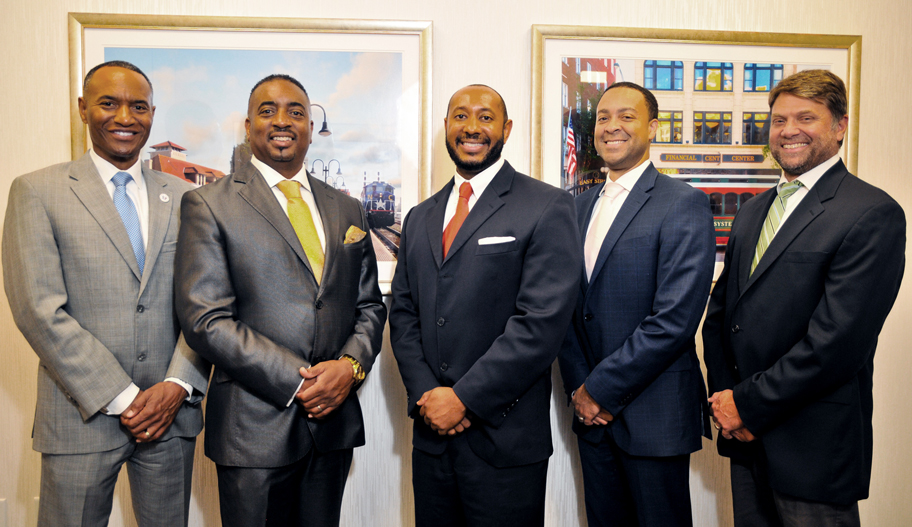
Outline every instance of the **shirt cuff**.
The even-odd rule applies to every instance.
[[[294,393],[291,398],[286,405],[286,407],[290,407],[291,405],[294,401],[295,397],[300,390],[303,384],[306,379],[302,379]]]
[[[193,392],[193,387],[189,384],[177,378],[173,377],[169,377],[164,379],[165,381],[174,383],[185,389],[188,395],[184,400],[190,402],[191,397]]]
[[[102,412],[110,416],[118,416],[126,410],[134,400],[140,391],[139,387],[132,382],[128,387],[110,402],[106,407],[102,408]]]

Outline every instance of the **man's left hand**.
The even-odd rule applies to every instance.
[[[755,437],[744,425],[741,419],[733,397],[733,391],[729,389],[723,391],[714,393],[707,401],[711,404],[712,416],[713,422],[724,438],[729,439],[733,438],[743,442],[747,442],[754,441]]]
[[[126,427],[135,438],[137,443],[144,443],[157,440],[167,431],[188,394],[184,388],[177,384],[169,381],[162,381],[139,393],[129,407],[120,416],[121,423]]]
[[[308,417],[319,419],[325,418],[341,405],[347,397],[354,384],[352,365],[349,361],[342,359],[321,362],[308,369],[302,367],[299,372],[303,378],[316,380],[312,385],[295,396],[308,413]]]
[[[428,425],[440,435],[447,435],[451,429],[456,429],[458,424],[464,429],[472,423],[466,421],[466,408],[452,388],[446,387],[437,387],[432,390],[425,392],[416,404],[420,407],[420,414]]]
[[[588,392],[584,384],[577,389],[572,401],[574,408],[575,414],[580,421],[587,426],[599,425],[603,426],[614,419],[612,414],[602,408]]]

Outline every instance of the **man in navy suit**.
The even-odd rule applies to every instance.
[[[850,174],[838,155],[847,128],[846,93],[842,80],[826,70],[807,70],[784,79],[770,93],[771,122],[769,148],[783,171],[779,184],[743,205],[733,224],[722,273],[712,294],[703,331],[704,346],[714,422],[720,430],[719,453],[730,458],[735,526],[860,526],[857,501],[868,497],[872,463],[873,360],[878,336],[897,295],[905,264],[905,216],[900,206],[886,193]]]
[[[561,372],[577,416],[573,429],[577,434],[583,472],[587,515],[590,526],[692,526],[689,486],[689,457],[702,446],[701,436],[710,437],[704,384],[695,348],[695,336],[711,283],[714,260],[714,229],[707,195],[689,185],[658,173],[649,161],[649,147],[658,127],[656,99],[649,91],[633,83],[615,83],[606,90],[599,103],[594,137],[595,147],[608,168],[608,180],[577,197],[578,220],[584,246],[585,267],[572,324],[560,353]]]
[[[552,448],[550,429],[550,371],[567,326],[579,280],[580,250],[571,195],[518,173],[499,156],[512,128],[502,97],[488,86],[472,85],[455,92],[449,103],[446,120],[446,146],[456,166],[456,176],[439,192],[413,209],[404,222],[397,268],[392,285],[391,342],[407,392],[409,416],[415,419],[412,462],[417,526],[543,526],[547,467]]]

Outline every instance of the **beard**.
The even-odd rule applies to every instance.
[[[491,147],[485,155],[480,161],[464,161],[459,158],[454,145],[451,145],[450,141],[446,141],[446,148],[450,157],[458,169],[471,173],[478,173],[491,166],[500,158],[504,143],[503,139],[499,139]]]

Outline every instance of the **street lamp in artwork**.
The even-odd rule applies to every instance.
[[[328,183],[330,179],[334,182],[331,184],[335,187],[335,183],[336,179],[328,175],[331,167],[332,162],[337,162],[337,169],[336,176],[340,176],[339,178],[340,180],[342,175],[341,168],[341,163],[336,159],[331,159],[327,164],[321,159],[316,159],[313,161],[311,173],[313,174],[316,173],[316,163],[320,162],[322,169],[324,181],[326,183]]]
[[[326,110],[320,104],[312,103],[311,104],[312,107],[317,107],[321,109],[323,113],[323,121],[321,129],[318,134],[325,137],[331,135],[332,133],[328,126]]]

